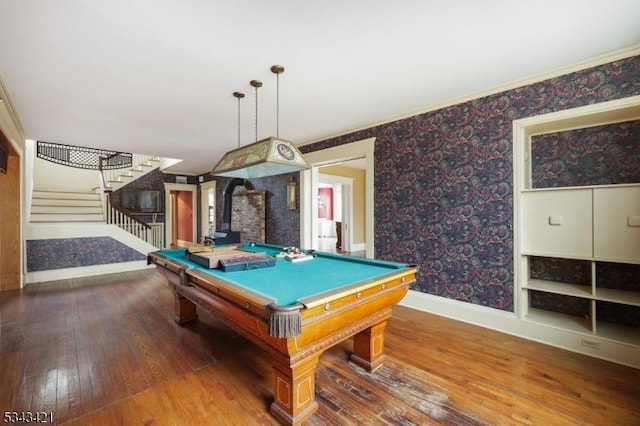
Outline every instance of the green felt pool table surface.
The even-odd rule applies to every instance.
[[[343,287],[358,284],[406,268],[407,264],[319,252],[315,258],[300,262],[291,262],[283,258],[276,258],[275,266],[271,267],[230,272],[207,268],[187,259],[185,248],[162,250],[156,253],[185,266],[222,279],[228,283],[261,295],[272,300],[276,305],[285,306],[299,302],[304,304],[305,299],[313,298],[328,292],[334,292]],[[273,257],[282,250],[281,246],[257,243],[252,244],[247,243],[239,247],[243,250],[261,252]]]

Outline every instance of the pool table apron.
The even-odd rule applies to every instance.
[[[228,283],[218,277],[188,267],[156,253],[151,253],[148,258],[167,279],[175,297],[175,321],[180,324],[197,319],[196,304],[263,349],[270,355],[274,374],[273,380],[274,400],[270,408],[272,414],[284,424],[299,424],[317,410],[315,398],[315,368],[323,351],[353,336],[353,351],[350,361],[372,372],[384,362],[384,329],[394,306],[401,300],[415,281],[416,267],[410,267],[394,270],[387,274],[306,300],[300,300],[296,311],[301,317],[301,333],[287,338],[271,336],[269,322],[274,313],[270,306],[272,299]]]

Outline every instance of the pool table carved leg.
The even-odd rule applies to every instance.
[[[318,409],[318,404],[315,399],[315,372],[320,356],[320,352],[303,360],[292,366],[287,362],[272,356],[274,401],[271,405],[270,411],[281,423],[291,425],[299,425]]]
[[[187,322],[195,320],[198,318],[196,310],[196,305],[188,299],[182,296],[174,291],[174,311],[175,315],[174,318],[175,322],[179,324],[183,324]]]
[[[375,370],[381,366],[385,360],[384,347],[384,330],[386,326],[386,320],[368,328],[358,333],[353,336],[353,346],[354,352],[350,358],[353,363],[365,369],[370,372]]]

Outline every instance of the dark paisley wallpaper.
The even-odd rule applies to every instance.
[[[640,94],[640,57],[636,56],[419,115],[356,132],[302,147],[301,152],[311,152],[376,136],[375,159],[375,254],[376,258],[400,260],[419,264],[420,272],[414,290],[507,311],[514,310],[512,194],[512,120]],[[298,236],[299,226],[292,223],[291,234]],[[631,164],[639,164],[637,150]],[[551,170],[562,166],[552,165]]]
[[[29,272],[109,264],[145,260],[146,256],[110,237],[85,237],[81,238],[50,239],[40,240],[27,240],[27,271]]]
[[[640,183],[640,121],[629,121],[620,123],[535,136],[532,137],[532,187],[537,188],[615,184]]]

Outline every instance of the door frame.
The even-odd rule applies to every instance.
[[[352,229],[353,217],[353,178],[329,174],[319,173],[319,183],[330,184],[336,186],[341,186],[341,203],[342,207],[341,211],[342,221],[342,251],[349,252],[355,251],[353,247],[353,233]]]
[[[300,243],[302,247],[318,249],[318,223],[317,214],[318,202],[317,197],[319,178],[319,168],[323,166],[356,159],[365,159],[365,207],[366,211],[365,220],[365,256],[372,259],[375,255],[374,234],[374,161],[375,137],[359,141],[309,153],[303,155],[311,168],[300,173]]]
[[[168,247],[171,243],[171,237],[173,230],[174,213],[171,204],[171,191],[187,191],[192,192],[192,234],[195,240],[197,237],[197,219],[198,215],[197,204],[197,189],[198,185],[188,184],[182,184],[164,183],[165,193],[165,246]],[[193,240],[192,243],[196,243]]]
[[[215,213],[216,201],[215,199],[216,195],[216,180],[205,182],[200,184],[200,203],[201,207],[200,212],[200,224],[201,228],[200,237],[203,238],[208,235],[208,227],[209,207],[207,197],[209,191],[213,191],[214,197],[214,229],[215,227],[215,223],[216,211]]]

